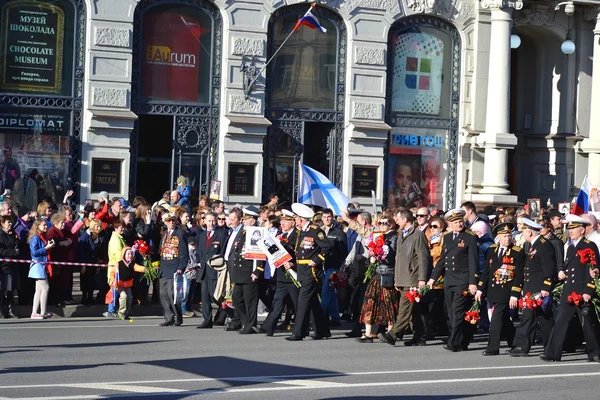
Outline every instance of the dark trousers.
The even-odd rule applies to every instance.
[[[494,303],[492,317],[490,323],[487,351],[492,352],[499,351],[501,338],[505,339],[509,347],[512,347],[516,330],[510,318],[510,309],[507,303]]]
[[[220,305],[214,300],[214,289],[217,283],[211,278],[206,278],[200,280],[201,292],[202,312],[203,318],[206,323],[212,322],[212,304]]]
[[[580,321],[585,339],[586,345],[586,352],[590,360],[594,357],[600,355],[600,348],[595,327],[592,323],[594,310],[591,304],[588,310],[588,315],[582,315],[583,309],[571,303],[564,302],[560,304],[559,310],[554,327],[551,333],[548,344],[545,348],[545,355],[552,360],[561,360],[563,346],[571,318],[576,312]]]
[[[293,283],[285,282],[278,282],[276,287],[271,309],[262,326],[266,331],[271,333],[275,331],[277,322],[280,318],[283,311],[287,303],[285,299],[292,299],[294,309],[297,309],[298,305],[298,299],[300,288],[296,287]]]
[[[361,309],[364,297],[366,286],[363,282],[364,278],[364,274],[361,275],[358,268],[353,268],[349,270],[348,282],[349,296],[347,306],[344,312],[351,315],[353,321],[358,321],[360,317]]]
[[[412,322],[413,330],[413,342],[418,342],[422,340],[425,332],[425,330],[421,316],[421,305],[417,303],[413,303],[409,302],[405,295],[409,288],[407,287],[401,287],[398,314],[395,322],[392,328],[389,332],[390,336],[395,339],[402,336],[404,332]]]
[[[446,307],[450,324],[450,333],[447,344],[456,347],[468,346],[473,336],[474,326],[470,324],[464,319],[465,313],[471,306],[474,299],[470,296],[464,296],[463,291],[467,289],[467,285],[463,286],[446,286],[444,291]]]
[[[96,270],[94,278],[95,278],[96,286],[98,288],[98,292],[96,298],[96,304],[105,304],[105,298],[110,288],[107,281],[107,268],[98,267]]]
[[[297,337],[304,337],[306,332],[309,330],[308,324],[311,317],[313,318],[313,325],[316,336],[330,336],[329,324],[318,298],[318,295],[321,291],[321,282],[313,280],[301,281],[301,287],[299,291],[295,323],[293,331],[293,335]]]
[[[272,305],[274,293],[270,280],[261,280],[259,284],[258,293],[259,299],[265,306],[269,311],[272,309]]]
[[[539,307],[535,309],[524,309],[521,316],[520,323],[515,335],[514,346],[522,348],[525,352],[529,352],[535,339],[536,326],[539,324],[544,348],[548,344],[553,324],[551,314],[545,312]],[[568,326],[568,322],[567,320],[566,326]]]
[[[179,304],[174,304],[174,279],[170,279],[160,278],[160,300],[163,311],[164,317],[167,322],[182,322],[182,313],[181,308]]]
[[[425,326],[426,334],[426,339],[430,340],[434,339],[435,335],[444,336],[448,336],[448,330],[447,315],[445,310],[444,297],[444,293],[443,289],[433,289],[427,296],[427,302],[421,302],[420,306],[422,315],[422,319]]]
[[[258,294],[259,285],[257,281],[252,283],[235,283],[233,293],[233,302],[235,309],[235,311],[239,317],[242,326],[242,330],[249,331],[256,326],[257,322]]]

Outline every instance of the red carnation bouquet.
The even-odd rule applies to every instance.
[[[478,301],[474,301],[471,307],[468,311],[465,312],[465,315],[464,320],[473,325],[477,324],[480,318],[480,302]]]
[[[411,304],[416,302],[419,303],[421,300],[430,290],[429,286],[426,285],[421,288],[411,287],[405,294],[405,296]]]
[[[143,265],[145,268],[142,279],[146,281],[149,286],[152,285],[153,281],[159,277],[159,262],[157,261],[153,263],[150,258],[150,250],[148,244],[143,240],[136,240],[132,246],[132,250],[139,253],[143,259]]]
[[[587,249],[578,250],[575,255],[579,257],[582,264],[588,265],[590,271],[596,269],[598,264],[594,250],[590,248],[585,248]],[[591,301],[594,308],[599,319],[600,319],[600,280],[597,274],[592,278],[595,288],[594,292],[596,296]],[[573,292],[571,296],[575,295],[579,296]],[[576,296],[574,300],[578,299]]]
[[[380,233],[374,233],[368,238],[366,242],[369,258],[369,266],[364,278],[363,283],[367,283],[374,275],[377,268],[381,263],[385,261],[389,253],[389,246],[385,242],[384,235]]]
[[[543,300],[540,293],[534,294],[528,292],[519,299],[518,304],[519,308],[524,309],[535,309],[542,306]]]
[[[573,291],[567,298],[568,302],[576,305],[577,306],[583,305],[584,301],[583,302],[583,297],[581,294],[577,294],[577,293]]]

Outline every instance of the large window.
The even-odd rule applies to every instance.
[[[146,12],[143,17],[142,60],[142,86],[141,95],[148,100],[159,101],[194,102],[206,104],[210,103],[211,79],[211,64],[213,24],[210,16],[198,8],[189,6],[168,4],[154,7]]]
[[[74,26],[74,7],[69,1],[49,0],[40,1],[34,0],[1,1],[0,40],[0,92],[7,92],[51,94],[70,96],[72,88]]]
[[[334,24],[324,17],[319,17],[319,23],[327,29],[327,33],[301,26],[289,39],[281,49],[273,61],[272,73],[271,102],[273,108],[280,108],[320,109],[329,110],[335,108],[335,103],[337,75],[338,32]],[[273,25],[273,49],[277,50],[292,30],[303,12],[297,14],[290,14],[280,17]]]
[[[450,113],[451,70],[452,62],[452,41],[448,34],[441,30],[427,26],[417,27],[413,26],[396,34],[392,39],[393,65],[391,70],[392,74],[391,78],[393,83],[391,97],[391,111],[400,113],[421,114],[448,118]]]

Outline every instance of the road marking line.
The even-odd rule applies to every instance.
[[[472,382],[483,382],[515,380],[550,379],[576,377],[591,377],[600,376],[600,372],[593,372],[591,373],[575,373],[565,374],[535,375],[488,377],[428,380],[410,381],[382,382],[349,383],[338,386],[278,386],[255,388],[225,388],[192,390],[179,392],[187,396],[209,394],[224,394],[247,393],[289,391],[293,390],[336,389],[344,388],[345,389],[400,386],[409,386],[431,384],[462,384]],[[147,396],[147,394],[136,394],[113,394],[93,395],[71,396],[49,396],[34,398],[27,398],[30,400],[73,400],[77,399],[86,400],[98,400],[114,398],[130,398]],[[154,397],[172,396],[173,392],[160,392],[152,393]],[[6,398],[12,400],[17,398]]]
[[[130,381],[112,382],[113,385],[159,384],[164,383],[182,383],[203,382],[226,381],[242,381],[248,382],[257,381],[295,380],[300,379],[337,377],[352,376],[387,375],[396,374],[412,374],[446,372],[460,372],[492,370],[519,369],[551,368],[556,367],[562,368],[570,366],[592,368],[594,365],[586,362],[566,362],[562,363],[555,363],[524,365],[499,366],[479,367],[464,367],[433,369],[409,370],[375,371],[349,372],[339,372],[307,374],[281,375],[267,376],[247,376],[231,377],[209,378],[190,378],[158,380]],[[27,385],[14,385],[0,386],[0,390],[11,389],[41,388],[62,387],[69,385],[95,385],[94,381],[89,383],[74,383],[70,384],[66,383],[41,384]]]
[[[109,391],[121,391],[137,393],[155,393],[157,392],[162,393],[167,392],[176,393],[186,391],[182,389],[163,388],[159,387],[141,386],[128,386],[113,384],[105,384],[99,383],[97,384],[66,384],[63,386],[68,387],[90,389],[104,390]]]

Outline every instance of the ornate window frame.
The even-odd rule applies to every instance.
[[[319,18],[326,18],[336,26],[338,38],[336,65],[336,90],[334,107],[328,110],[298,109],[293,109],[273,107],[271,103],[271,93],[273,73],[272,64],[268,65],[265,84],[265,117],[274,124],[268,129],[266,141],[264,169],[263,194],[265,197],[274,190],[269,173],[270,160],[274,155],[272,150],[278,146],[280,135],[290,135],[292,142],[290,149],[295,154],[294,158],[300,159],[303,152],[302,140],[304,133],[303,122],[329,122],[334,124],[327,141],[327,155],[330,162],[330,177],[333,183],[339,185],[342,180],[345,96],[346,92],[347,44],[347,34],[345,22],[341,16],[335,11],[320,5],[315,12]],[[268,26],[267,51],[268,59],[274,53],[274,23],[279,19],[292,14],[304,14],[308,6],[307,2],[282,7],[274,11],[270,18]],[[297,182],[296,175],[293,182]]]
[[[84,77],[85,65],[86,11],[85,0],[62,0],[63,3],[69,3],[73,6],[74,16],[74,23],[73,58],[72,89],[70,96],[20,93],[0,93],[0,105],[11,105],[15,107],[30,107],[71,111],[71,133],[69,139],[70,152],[69,169],[70,173],[67,178],[69,186],[78,185],[81,178],[82,131],[83,115]]]
[[[445,209],[453,208],[456,197],[456,182],[458,155],[459,112],[460,90],[461,57],[462,43],[460,34],[457,28],[449,22],[439,17],[430,15],[413,15],[397,20],[390,29],[388,36],[388,52],[389,56],[387,68],[386,109],[386,122],[393,127],[410,127],[448,129],[448,134],[446,139],[447,147],[447,156],[446,160],[447,165],[446,186],[445,190],[446,196]],[[391,108],[391,102],[393,86],[392,72],[393,64],[393,39],[398,33],[412,26],[425,26],[438,29],[448,34],[452,42],[451,90],[449,94],[450,98],[450,117],[446,118],[422,116],[409,113],[393,112]],[[385,182],[388,182],[389,167],[385,169]],[[386,165],[389,165],[389,149],[386,149]]]
[[[208,156],[209,164],[208,180],[200,188],[200,193],[208,193],[208,181],[216,178],[217,168],[220,102],[221,98],[221,68],[223,29],[223,22],[220,10],[215,4],[206,0],[141,0],[137,6],[134,14],[132,92],[132,111],[137,114],[164,115],[170,115],[176,117],[176,146],[187,149],[194,149],[201,147],[207,151],[202,156]],[[140,96],[142,55],[144,53],[142,48],[143,18],[144,13],[156,6],[165,5],[186,5],[200,8],[210,16],[213,23],[212,38],[210,103],[206,104],[183,103],[162,101],[146,101]],[[130,137],[131,163],[129,186],[129,194],[131,198],[136,193],[137,179],[138,141],[139,135],[137,121]],[[187,146],[189,133],[197,134],[197,140],[192,140],[192,145]]]

